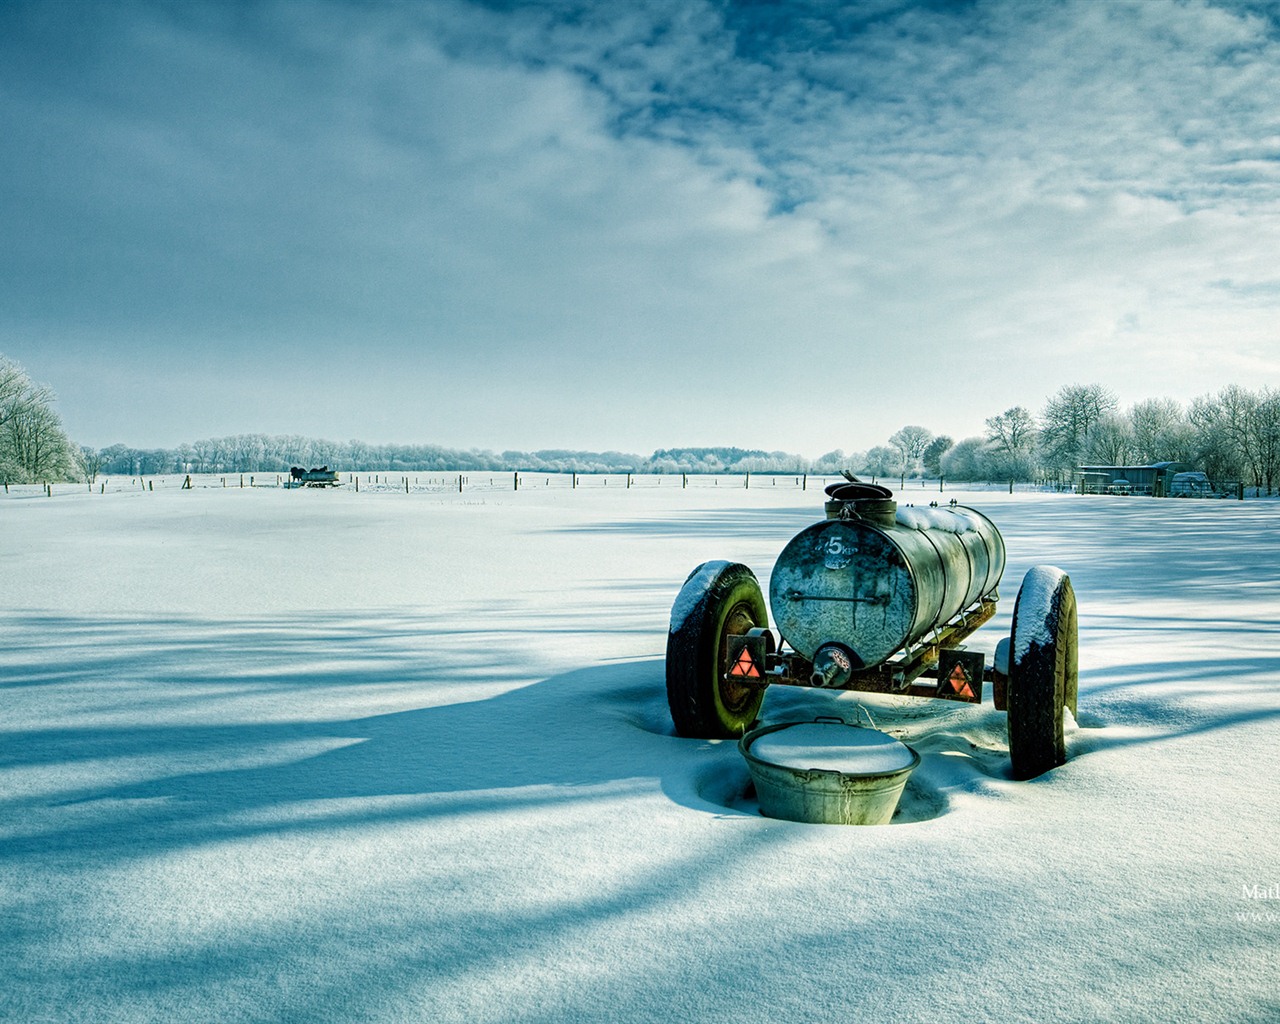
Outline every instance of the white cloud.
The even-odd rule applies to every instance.
[[[303,350],[354,379],[351,402],[381,409],[384,436],[506,446],[535,429],[533,444],[632,447],[711,440],[818,451],[867,446],[936,409],[935,429],[960,435],[1008,404],[1036,405],[1066,380],[1100,380],[1134,399],[1165,392],[1184,399],[1231,381],[1280,384],[1275,252],[1280,250],[1280,53],[1270,26],[1249,8],[1190,3],[979,4],[964,10],[913,5],[728,7],[686,1],[640,5],[538,4],[498,11],[460,3],[397,7],[277,4],[234,16],[225,8],[126,8],[100,15],[71,81],[0,71],[0,118],[17,144],[1,167],[19,182],[0,226],[21,239],[0,325],[0,349],[32,361],[24,336],[144,350],[137,339],[219,346],[227,374],[279,375]],[[487,380],[504,399],[477,415],[463,390],[425,409],[411,397],[422,382]],[[619,389],[604,423],[597,402],[542,401],[547,384],[594,393],[649,376],[671,401]],[[714,396],[738,366],[749,368],[765,417]],[[295,429],[258,422],[280,411],[250,407],[225,429]],[[56,20],[17,43],[35,50],[61,42]],[[964,394],[964,402],[934,403],[943,388]],[[839,416],[814,411],[832,393]],[[843,414],[856,390],[858,416]],[[1206,364],[1206,346],[1227,354]]]

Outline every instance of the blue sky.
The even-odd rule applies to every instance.
[[[1230,383],[1280,387],[1280,5],[1186,3],[671,3],[6,3],[0,10],[0,350],[59,393],[59,410],[77,442],[148,446],[249,431],[500,448],[571,447],[638,451],[683,444],[732,444],[809,453],[868,448],[911,421],[960,438],[1014,403],[1037,409],[1064,382],[1104,382],[1126,402],[1167,395],[1184,401]]]

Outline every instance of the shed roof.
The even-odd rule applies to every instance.
[[[1140,465],[1082,465],[1077,468],[1082,472],[1126,472],[1140,470],[1168,470],[1183,463],[1171,461]]]

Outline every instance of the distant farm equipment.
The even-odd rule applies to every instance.
[[[325,467],[306,469],[299,467],[290,467],[290,480],[286,483],[286,487],[321,487],[340,486],[340,482],[337,472]]]
[[[1174,475],[1169,492],[1172,497],[1195,498],[1217,498],[1228,497],[1227,489],[1223,488],[1216,488],[1204,472],[1185,472]]]

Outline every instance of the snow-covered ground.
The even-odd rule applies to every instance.
[[[795,531],[821,516],[821,489],[786,478],[690,485],[586,478],[576,490],[531,474],[518,492],[507,478],[457,491],[408,476],[374,487],[309,490],[115,481],[106,490],[15,488],[0,498],[3,605],[0,611],[0,921],[0,1020],[28,1022],[205,1021],[762,1021],[1276,1021],[1280,1016],[1280,501],[1204,502],[991,492],[965,496],[1000,525],[1010,554],[1000,615],[973,638],[988,654],[1007,631],[1018,580],[1033,563],[1055,563],[1070,572],[1080,603],[1081,710],[1066,766],[1027,784],[1009,780],[1003,717],[989,706],[771,690],[764,718],[856,712],[856,701],[923,755],[894,825],[863,827],[796,825],[759,816],[735,745],[673,737],[665,700],[662,659],[670,605],[690,568],[711,557],[746,561],[765,583],[774,558]],[[908,488],[898,499],[927,503],[935,493]]]

